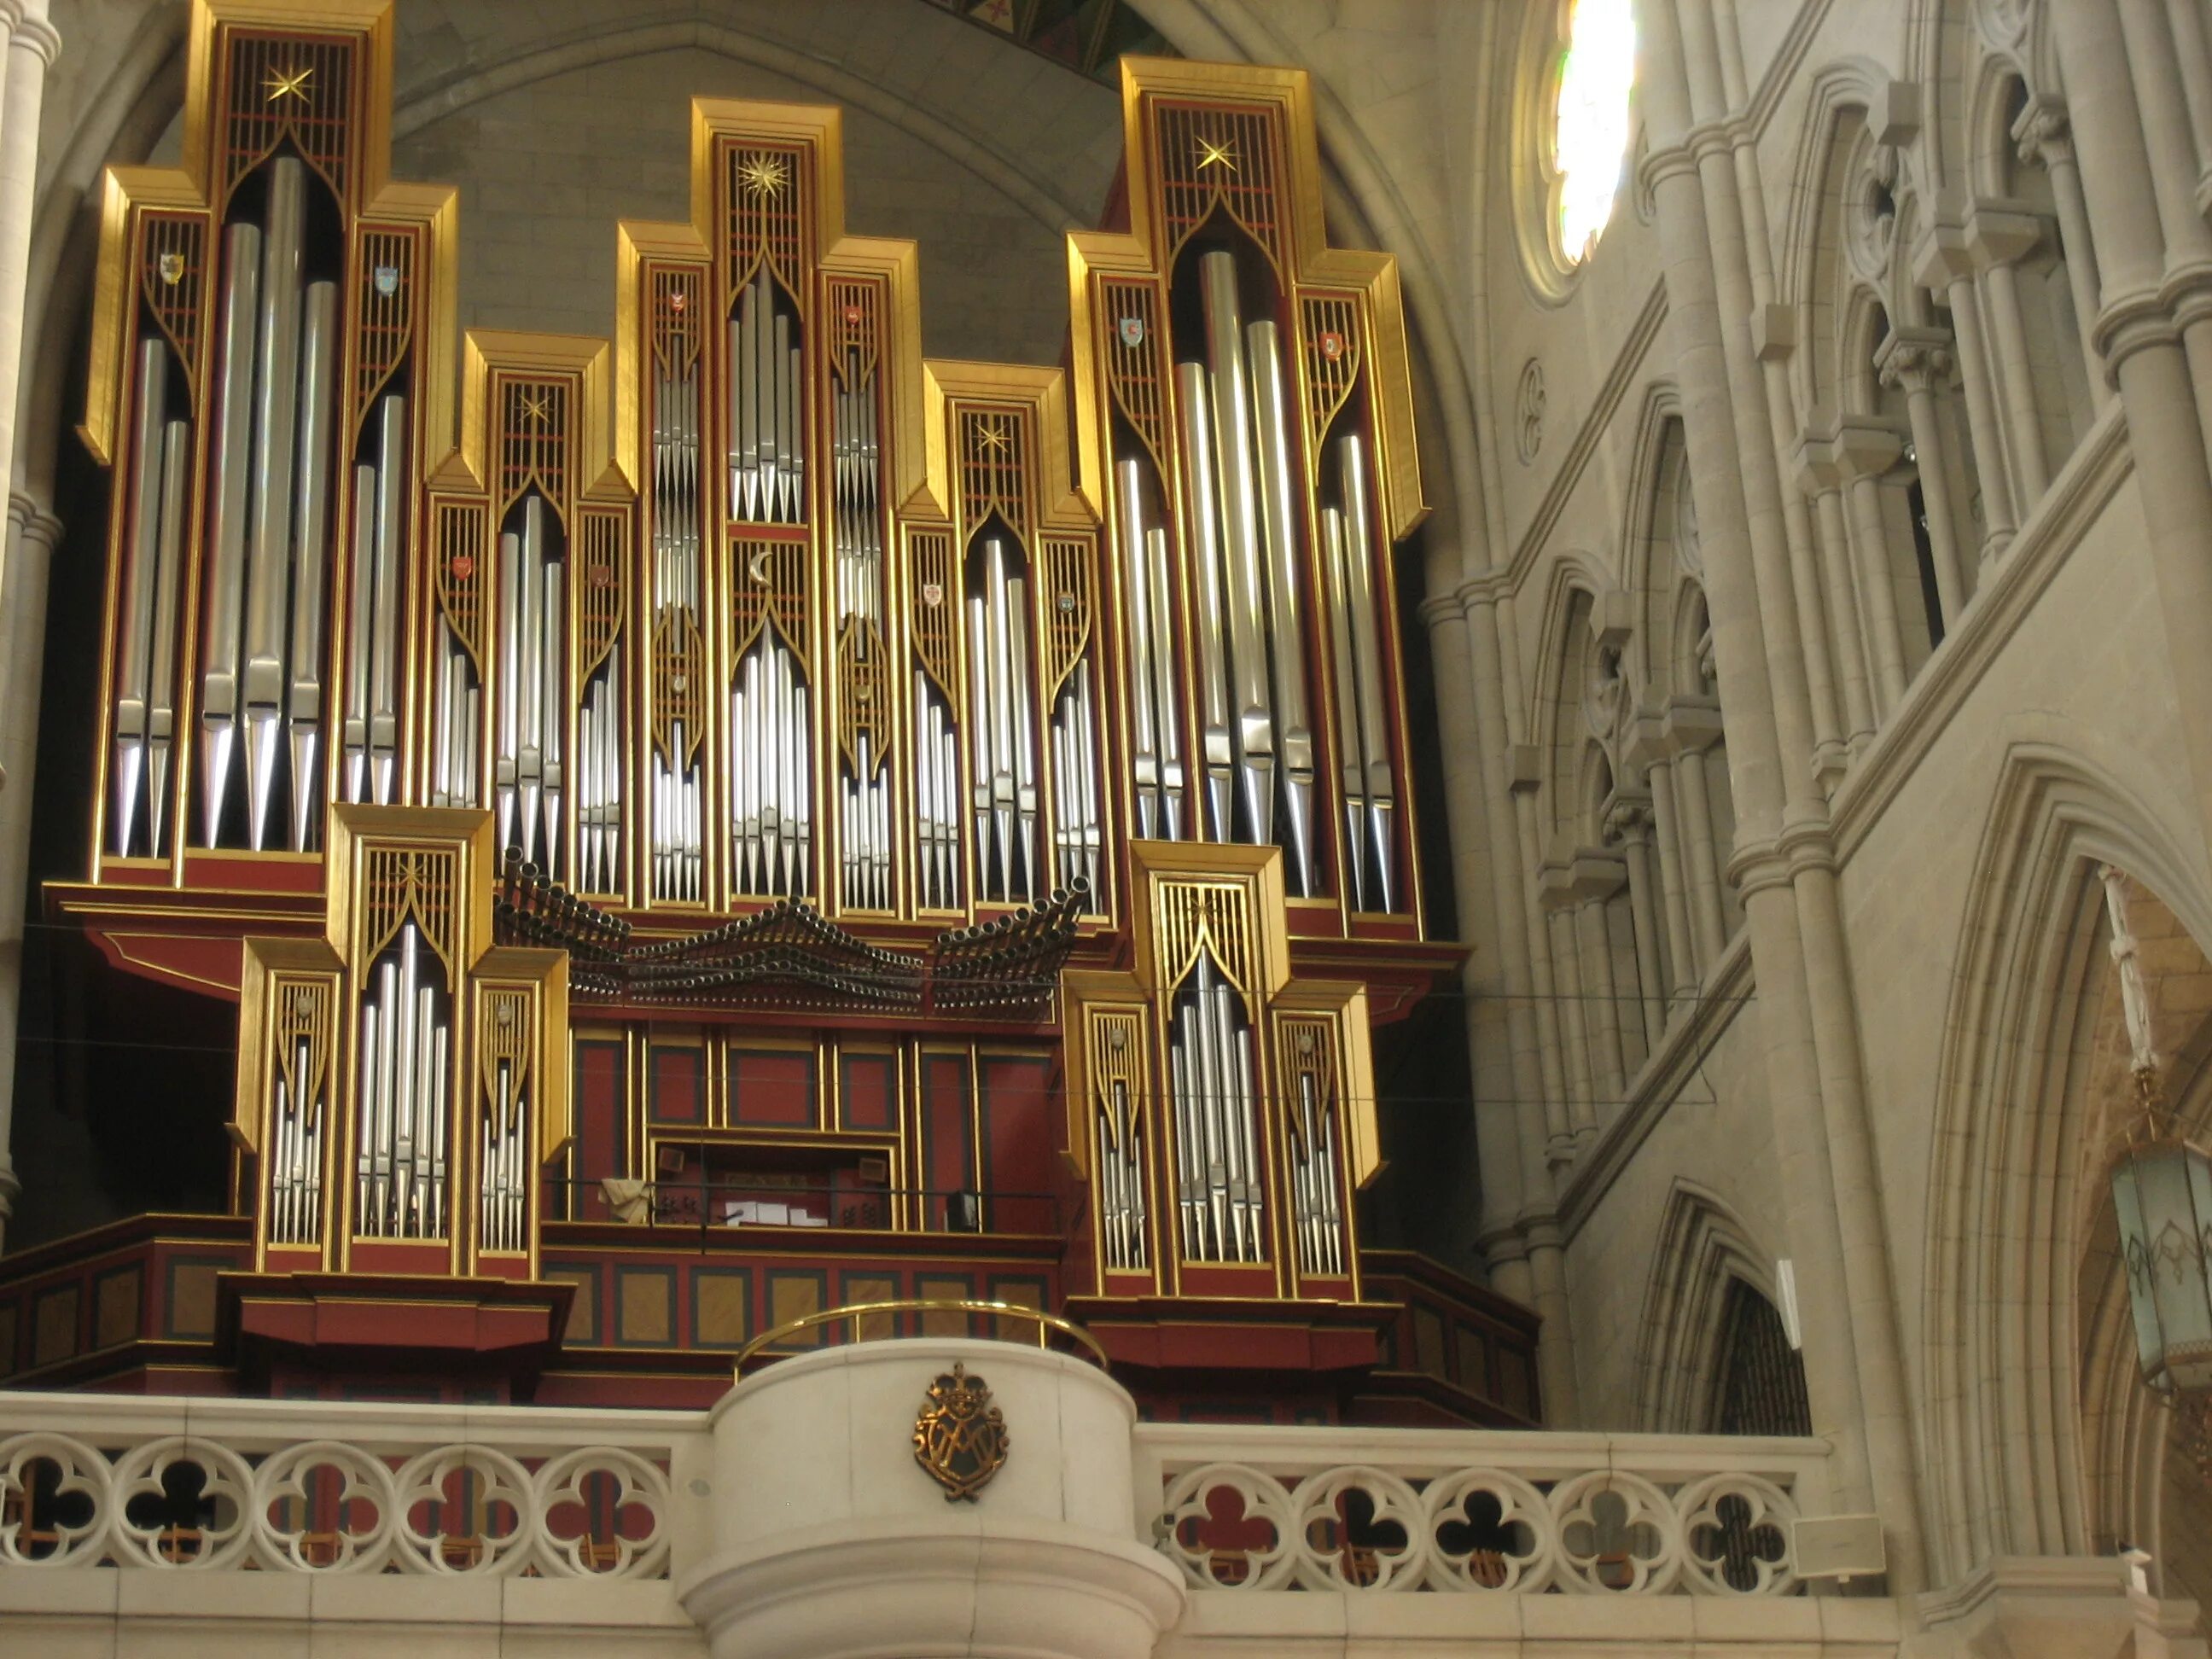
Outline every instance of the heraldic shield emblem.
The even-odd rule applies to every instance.
[[[951,1372],[937,1376],[915,1421],[914,1442],[917,1462],[944,1487],[947,1501],[973,1500],[1005,1463],[1010,1442],[1000,1410],[991,1403],[990,1391],[981,1377],[969,1378],[963,1364],[957,1362]]]

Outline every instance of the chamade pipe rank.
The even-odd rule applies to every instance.
[[[268,165],[263,225],[240,221],[226,230],[216,402],[216,455],[201,690],[202,844],[220,845],[242,750],[246,845],[258,851],[268,847],[279,756],[289,757],[289,823],[276,832],[304,851],[317,820],[324,618],[338,338],[336,284],[305,279],[306,167],[297,156],[283,155]],[[149,410],[141,407],[140,494],[159,450],[144,443]],[[141,394],[162,388],[149,385],[142,355]]]

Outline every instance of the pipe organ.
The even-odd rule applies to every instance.
[[[88,878],[52,893],[123,968],[241,1000],[235,1167],[260,1276],[398,1275],[430,1298],[532,1298],[538,1365],[560,1348],[559,1307],[609,1250],[650,1248],[761,1324],[787,1298],[979,1280],[950,1235],[981,1231],[1036,1267],[1018,1293],[1076,1309],[1135,1365],[1157,1364],[1159,1322],[1288,1317],[1329,1364],[1373,1365],[1385,1309],[1364,1301],[1353,1196],[1379,1168],[1369,1025],[1399,1015],[1457,956],[1423,939],[1391,561],[1421,513],[1395,267],[1326,244],[1308,88],[1294,73],[1129,61],[1126,223],[1070,239],[1070,368],[923,361],[915,246],[848,232],[835,109],[696,100],[690,220],[621,224],[610,340],[453,330],[458,228],[451,192],[385,177],[391,22],[373,0],[325,0],[288,23],[267,5],[196,0],[185,165],[110,173],[86,439],[115,472],[100,796]],[[702,1287],[668,1343],[712,1346]],[[580,1310],[565,1340],[602,1347],[616,1338]]]

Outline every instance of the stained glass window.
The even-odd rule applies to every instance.
[[[1553,160],[1558,179],[1558,207],[1560,250],[1569,264],[1578,264],[1593,251],[1612,214],[1631,137],[1630,104],[1637,46],[1632,0],[1571,0],[1554,114]]]

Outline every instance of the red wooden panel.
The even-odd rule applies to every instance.
[[[972,1188],[974,1182],[972,1171],[973,1140],[969,1066],[966,1056],[960,1054],[926,1054],[922,1063],[921,1125],[924,1186],[935,1195]],[[928,1201],[927,1225],[933,1229],[943,1227],[944,1198],[933,1195]]]
[[[733,1122],[747,1126],[813,1127],[817,1126],[814,1055],[802,1051],[732,1049],[730,1054],[731,1111]]]
[[[848,1054],[842,1057],[843,1127],[848,1130],[890,1132],[895,1127],[896,1100],[893,1056],[872,1054]]]
[[[1044,1194],[1053,1183],[1053,1114],[1049,1093],[1053,1071],[1049,1059],[1039,1057],[991,1056],[981,1060],[980,1109],[984,1152],[983,1182],[986,1194]]]
[[[703,1052],[696,1048],[654,1045],[650,1053],[650,1115],[656,1123],[700,1124],[704,1122]]]

